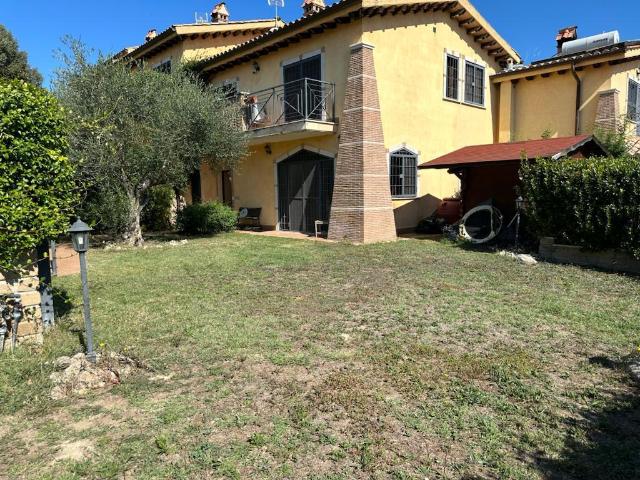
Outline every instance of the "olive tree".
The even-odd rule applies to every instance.
[[[105,192],[121,191],[126,198],[127,219],[123,239],[133,245],[142,245],[141,217],[148,199],[149,190],[154,186],[167,185],[179,189],[184,187],[193,171],[205,162],[215,169],[230,168],[245,155],[246,144],[242,130],[240,106],[229,102],[219,89],[212,88],[184,69],[176,68],[170,73],[162,73],[140,64],[135,67],[103,57],[96,62],[89,61],[84,47],[71,43],[71,54],[66,56],[65,67],[60,70],[54,83],[56,93],[69,112],[74,126],[70,138],[70,155],[77,164],[83,184],[94,191]]]
[[[67,156],[67,126],[64,113],[55,98],[43,89],[19,80],[0,81],[0,270],[20,271],[20,259],[28,252],[43,242],[64,232],[77,204],[77,194],[74,168]]]

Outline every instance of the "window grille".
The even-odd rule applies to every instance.
[[[483,106],[484,104],[485,78],[485,68],[470,62],[466,62],[465,87],[465,102],[471,104]]]
[[[172,70],[172,64],[171,60],[166,60],[168,61],[163,62],[154,68],[157,72],[163,73],[170,74]]]
[[[446,55],[446,79],[445,94],[446,98],[455,100],[459,100],[459,65],[460,61],[457,57],[450,55]]]
[[[640,135],[640,82],[633,79],[629,79],[629,85],[627,111],[627,115],[629,119],[637,123],[636,130],[637,135]]]
[[[238,87],[238,83],[234,81],[225,82],[222,86],[222,91],[227,100],[236,101],[239,95]]]
[[[409,198],[417,196],[417,155],[405,149],[390,153],[390,178],[391,194],[393,198]]]

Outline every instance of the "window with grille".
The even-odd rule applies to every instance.
[[[459,100],[459,69],[460,59],[452,55],[446,55],[445,94],[446,98],[455,100]]]
[[[163,73],[170,74],[172,70],[172,64],[171,60],[167,60],[156,66],[154,69],[155,70],[161,73]]]
[[[485,68],[470,62],[466,62],[465,77],[465,102],[476,105],[484,106],[485,78]]]
[[[238,89],[238,81],[225,81],[222,86],[222,91],[224,95],[228,100],[233,101],[237,99],[239,94]]]
[[[390,178],[391,194],[393,198],[408,198],[417,196],[417,155],[405,149],[401,149],[390,154]]]
[[[633,79],[629,79],[629,83],[627,111],[628,118],[633,121],[637,123],[636,132],[640,136],[640,82]]]

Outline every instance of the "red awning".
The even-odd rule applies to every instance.
[[[428,162],[421,164],[418,168],[453,168],[457,166],[465,166],[500,162],[519,161],[524,157],[531,159],[540,158],[562,158],[592,141],[604,155],[604,150],[593,136],[588,135],[569,137],[533,140],[517,142],[470,146],[460,149]]]

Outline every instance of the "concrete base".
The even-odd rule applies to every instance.
[[[561,263],[578,265],[597,268],[610,271],[636,274],[640,275],[640,260],[625,252],[615,250],[595,251],[589,251],[577,246],[555,244],[553,238],[549,237],[541,238],[539,250],[539,256],[544,260],[556,263]]]

